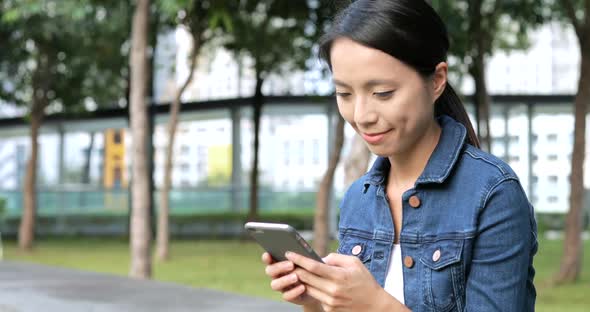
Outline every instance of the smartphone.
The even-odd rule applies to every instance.
[[[300,235],[294,228],[287,224],[254,222],[249,222],[244,225],[246,230],[271,256],[276,261],[286,261],[285,254],[288,250],[323,263],[322,259]]]

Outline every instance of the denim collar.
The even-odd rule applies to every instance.
[[[450,173],[456,163],[461,150],[465,142],[466,134],[466,130],[464,126],[447,115],[442,115],[437,118],[442,130],[438,144],[429,159],[424,170],[415,182],[415,186],[419,184],[434,183],[443,183]],[[385,181],[390,169],[390,163],[387,157],[378,157],[370,170],[365,176],[365,184],[380,185]]]

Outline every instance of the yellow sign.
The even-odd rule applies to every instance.
[[[110,129],[105,131],[104,154],[104,177],[103,184],[106,189],[114,189],[127,188],[127,183],[125,161],[125,150],[124,129]]]
[[[219,145],[215,146],[210,146],[208,150],[208,176],[207,180],[209,185],[224,185],[230,182],[231,177],[232,163],[232,149],[231,145]]]

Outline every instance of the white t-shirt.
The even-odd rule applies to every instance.
[[[404,292],[403,273],[403,269],[401,255],[401,244],[394,244],[390,262],[385,281],[384,289],[387,292],[403,304],[404,304]]]

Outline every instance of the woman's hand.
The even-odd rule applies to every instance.
[[[332,253],[323,259],[325,264],[313,260],[294,253],[287,253],[287,258],[299,267],[294,271],[300,281],[306,285],[306,293],[319,301],[326,312],[337,311],[407,311],[404,305],[388,294],[376,281],[372,275],[357,257],[337,254]]]
[[[306,287],[299,280],[296,274],[294,274],[295,265],[290,261],[274,262],[269,253],[265,252],[262,256],[262,260],[266,265],[265,273],[272,279],[271,284],[271,288],[276,291],[281,292],[284,300],[298,305],[309,306],[318,305],[318,301],[305,293]]]

